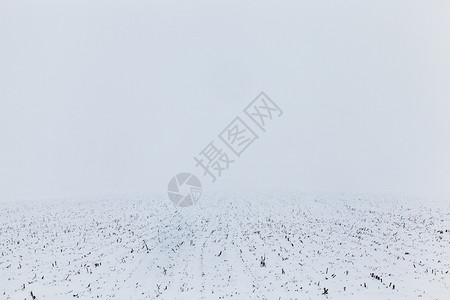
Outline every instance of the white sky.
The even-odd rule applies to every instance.
[[[399,193],[419,196],[450,195],[450,1],[296,1],[106,1],[4,1],[0,2],[0,199],[125,192],[165,192],[171,176],[186,170],[201,175],[193,159],[261,91],[265,91],[285,112],[213,186],[206,177],[199,176],[205,187],[217,189],[245,189],[274,188],[329,192]]]

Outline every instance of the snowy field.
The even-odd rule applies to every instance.
[[[0,203],[0,299],[264,299],[442,299],[450,299],[450,202],[396,198],[345,196],[319,196],[296,194],[256,193],[224,196],[204,195],[196,207],[176,208],[166,197],[136,196],[106,197],[91,199],[52,200],[35,204],[13,203]]]

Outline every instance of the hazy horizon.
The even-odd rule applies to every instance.
[[[351,1],[344,4],[330,1],[270,3],[266,1],[250,2],[213,2],[137,1],[123,5],[116,1],[72,1],[20,2],[7,0],[0,3],[0,200],[117,193],[165,193],[170,179],[179,172],[191,172],[197,175],[206,190],[233,190],[283,189],[311,192],[398,194],[421,196],[450,196],[450,2],[398,1],[367,3]],[[265,133],[258,132],[259,138],[213,185],[195,164],[194,157],[224,129],[262,90],[282,108],[284,114],[272,122]]]

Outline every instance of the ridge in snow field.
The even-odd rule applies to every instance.
[[[165,197],[130,197],[79,199],[39,203],[0,203],[0,299],[255,299],[422,299],[450,299],[450,203],[396,198],[362,198],[346,196],[327,196],[280,193],[252,194],[204,195],[197,205],[187,208],[176,207]]]

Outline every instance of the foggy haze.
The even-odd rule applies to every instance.
[[[36,2],[7,0],[0,3],[0,199],[30,198],[127,192],[165,193],[169,181],[175,174],[187,171],[197,175],[206,189],[293,189],[306,192],[311,191],[358,193],[394,193],[422,196],[450,196],[450,3],[443,1],[383,1],[375,3],[322,1],[318,2],[218,1],[138,1],[122,4],[118,1],[54,1]],[[273,122],[265,133],[213,184],[195,164],[194,157],[230,123],[262,90],[283,109],[284,115]]]

